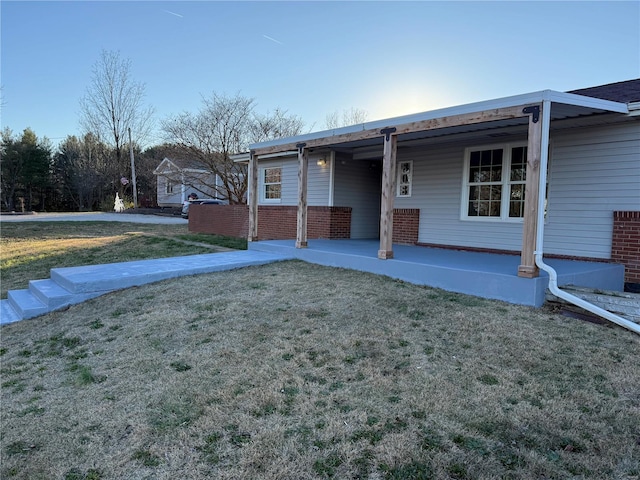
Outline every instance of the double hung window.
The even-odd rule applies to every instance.
[[[281,198],[282,178],[282,167],[266,167],[261,170],[260,181],[261,179],[261,199],[265,202],[274,202],[272,203],[280,202]]]
[[[461,215],[463,219],[519,220],[523,218],[524,212],[527,154],[527,146],[520,144],[506,144],[496,146],[473,148],[467,149],[465,153],[465,170],[463,190],[463,198]]]

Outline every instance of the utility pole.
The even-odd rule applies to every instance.
[[[134,201],[134,208],[138,208],[137,190],[136,177],[134,157],[132,141],[131,136],[131,128],[128,128],[129,137],[130,151],[130,156],[132,176],[133,195]]]

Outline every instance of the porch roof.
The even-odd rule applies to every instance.
[[[434,121],[463,116],[516,108],[526,105],[536,105],[548,100],[551,104],[551,121],[612,113],[629,114],[628,104],[580,95],[549,90],[536,92],[468,104],[386,119],[329,130],[253,144],[249,147],[257,156],[262,156],[295,149],[298,143],[307,143],[306,148],[323,147],[338,145],[345,147],[354,148],[382,143],[382,134],[378,132],[384,128],[395,127],[399,130],[398,137],[399,142],[460,133],[522,125],[528,125],[528,116],[515,115],[511,118],[501,118],[496,120],[478,121],[466,123],[461,122],[450,126],[439,126],[427,127],[430,121]]]

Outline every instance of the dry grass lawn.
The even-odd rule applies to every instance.
[[[310,479],[637,479],[640,475],[640,337],[625,330],[586,323],[549,312],[420,287],[374,275],[295,262],[284,263],[179,279],[118,292],[45,316],[2,327],[1,478],[6,479]]]

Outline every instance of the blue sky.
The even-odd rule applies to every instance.
[[[306,131],[323,129],[327,113],[355,107],[366,111],[372,120],[547,89],[565,91],[640,77],[640,1],[435,2],[262,2],[52,1],[42,2],[1,0],[1,45],[2,125],[18,133],[30,126],[39,137],[47,136],[55,145],[68,135],[79,134],[79,101],[89,84],[92,69],[103,49],[117,51],[132,62],[132,78],[146,85],[146,103],[155,107],[157,121],[184,111],[198,111],[202,97],[214,92],[255,98],[258,111],[265,113],[278,107],[305,119]]]

